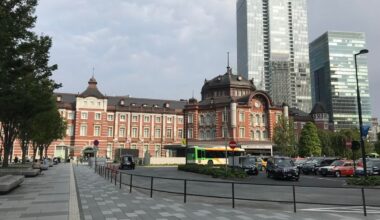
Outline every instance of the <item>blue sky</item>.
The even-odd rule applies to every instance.
[[[236,33],[235,0],[70,0],[40,0],[36,13],[38,17],[35,31],[53,37],[53,46],[51,50],[51,63],[57,63],[59,68],[54,74],[53,78],[64,85],[59,91],[74,93],[81,92],[85,89],[94,69],[99,89],[107,95],[129,95],[133,97],[168,99],[180,100],[190,98],[193,93],[196,98],[200,98],[200,91],[204,81],[225,72],[226,62],[226,52],[230,51],[231,67],[236,70]],[[377,10],[380,8],[380,0],[308,0],[309,42],[328,30],[345,31],[359,31],[366,32],[369,64],[369,74],[373,116],[380,117],[380,100],[376,97],[380,92],[380,43],[380,28]]]

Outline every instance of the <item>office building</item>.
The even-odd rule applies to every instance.
[[[306,112],[310,112],[311,108],[311,96],[308,41],[307,10],[306,0],[238,0],[236,5],[237,21],[237,56],[238,72],[248,79],[253,79],[256,87],[261,90],[268,91],[274,102],[277,104],[287,103],[290,107],[299,109]]]
[[[342,32],[327,32],[319,37],[310,44],[310,55],[312,82],[312,94],[314,103],[319,102],[323,103],[330,117],[330,122],[333,122],[334,130],[359,128],[359,124],[357,102],[357,91],[354,55],[366,47],[365,37],[364,33]],[[365,54],[357,56],[358,73],[362,110],[363,124],[371,124],[371,112],[368,77],[367,59]]]

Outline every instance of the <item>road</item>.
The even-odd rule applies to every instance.
[[[187,194],[193,194],[207,196],[226,197],[229,199],[188,196],[187,200],[193,202],[201,202],[213,204],[232,205],[232,182],[234,182],[235,204],[236,206],[248,208],[253,205],[257,208],[269,209],[268,208],[293,211],[293,185],[295,185],[295,196],[297,203],[297,210],[314,211],[312,212],[327,211],[346,212],[347,207],[351,213],[362,212],[362,195],[361,188],[349,188],[345,183],[345,178],[326,177],[302,175],[299,182],[268,179],[263,171],[257,176],[251,176],[242,181],[216,179],[209,176],[182,171],[178,171],[176,167],[138,167],[134,170],[130,171],[121,171],[125,173],[158,177],[153,179],[153,189],[178,193],[178,195],[165,193],[165,197],[174,197],[183,202],[183,194],[185,181],[182,179],[188,179],[186,182],[186,188]],[[366,203],[369,208],[369,212],[380,214],[380,188],[375,189],[365,189],[365,193]],[[151,177],[145,177],[133,176],[133,185],[150,189],[151,181]],[[122,175],[122,183],[130,183],[130,175]],[[154,196],[164,196],[162,193],[154,192]],[[162,178],[174,178],[182,180],[160,179]],[[332,204],[329,206],[321,205],[317,203]],[[254,199],[258,201],[247,201],[244,199]],[[277,202],[262,202],[266,200],[272,200]],[[193,180],[206,181],[214,181],[212,182],[199,182]],[[149,189],[145,193],[150,194]],[[314,204],[304,204],[302,203],[316,203]]]

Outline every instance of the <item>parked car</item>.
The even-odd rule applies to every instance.
[[[380,159],[375,159],[367,158],[367,174],[370,175],[380,175]],[[356,171],[355,169],[355,174],[361,176],[365,175],[364,174],[364,169],[361,162],[361,166],[357,166]]]
[[[354,170],[353,161],[343,160],[336,160],[328,166],[321,167],[320,170],[320,174],[323,176],[332,175],[336,177],[346,176],[350,176],[354,175]]]
[[[307,174],[305,175],[312,174],[318,174],[320,166],[321,167],[328,166],[336,160],[340,159],[339,158],[335,158],[319,157],[315,157],[317,158],[313,158],[305,163],[302,167],[301,169],[303,174]]]
[[[228,157],[228,166],[233,167],[235,167],[243,170],[249,175],[258,175],[259,171],[259,168],[261,171],[261,162],[260,165],[260,169],[258,166],[258,157],[250,155],[244,155],[246,156]]]
[[[132,155],[124,155],[121,157],[121,161],[120,164],[119,169],[135,169],[135,163],[134,159]]]
[[[266,173],[268,178],[292,179],[296,180],[297,181],[299,180],[300,174],[297,167],[295,165],[293,161],[288,157],[275,156],[273,157],[269,157],[267,161]]]

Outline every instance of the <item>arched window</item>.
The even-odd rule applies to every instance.
[[[205,139],[205,134],[203,130],[200,130],[200,139],[203,140]]]
[[[256,114],[256,123],[259,124],[260,124],[260,115],[258,114]]]
[[[263,134],[263,138],[264,140],[268,139],[268,135],[266,130],[265,130],[261,133]]]
[[[254,124],[254,115],[252,114],[250,114],[250,123],[252,127]]]
[[[206,133],[206,139],[210,139],[211,137],[210,130],[207,130]]]
[[[251,130],[250,133],[250,139],[253,140],[254,140],[255,134],[254,136],[254,131]]]

